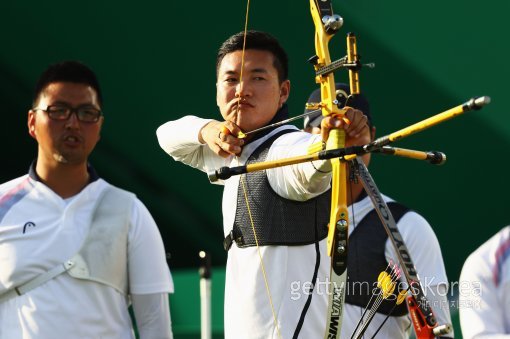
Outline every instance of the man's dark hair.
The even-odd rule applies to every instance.
[[[277,71],[279,80],[280,83],[288,79],[288,58],[286,53],[279,43],[276,38],[267,33],[259,31],[250,30],[246,32],[246,50],[250,49],[270,52],[274,57],[274,62],[273,64]],[[225,55],[243,49],[244,36],[244,32],[239,32],[226,40],[221,46],[218,51],[216,65],[216,73],[218,77],[220,65]]]
[[[49,66],[41,75],[38,80],[35,88],[33,100],[33,105],[35,105],[41,93],[49,84],[57,82],[67,82],[83,84],[87,85],[93,88],[96,92],[99,104],[102,106],[103,99],[99,83],[95,74],[90,68],[78,61],[64,61]]]

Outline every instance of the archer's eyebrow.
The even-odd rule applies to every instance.
[[[262,73],[266,74],[269,73],[267,69],[265,68],[255,68],[247,71],[250,71],[248,72],[255,73]]]
[[[264,74],[268,74],[270,72],[265,68],[255,68],[251,69],[246,69],[245,72],[248,73]],[[239,75],[239,72],[234,70],[228,70],[224,72],[223,75],[231,76],[235,76]]]
[[[223,75],[236,75],[239,73],[236,71],[232,70],[228,70],[224,72],[223,71]]]

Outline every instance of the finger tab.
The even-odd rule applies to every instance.
[[[229,129],[224,125],[223,125],[221,129],[221,132],[225,135],[230,135],[231,133]]]

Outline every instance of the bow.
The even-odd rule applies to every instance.
[[[332,195],[328,239],[328,253],[331,258],[331,284],[329,288],[328,316],[325,338],[339,338],[342,321],[342,312],[345,295],[345,285],[347,281],[347,238],[349,225],[346,188],[347,184],[347,162],[339,159],[330,160],[333,168],[332,183]],[[336,91],[333,70],[340,67],[347,67],[349,72],[349,83],[352,97],[360,93],[358,71],[361,66],[358,56],[355,36],[349,32],[347,36],[347,57],[331,63],[328,45],[330,40],[342,24],[342,19],[338,16],[333,14],[331,2],[320,0],[310,0],[311,11],[316,31],[315,38],[316,57],[312,59],[315,63],[316,77],[316,82],[321,84],[321,105],[323,115],[342,114],[334,98]],[[438,326],[431,308],[423,292],[409,255],[409,261],[400,260],[404,274],[410,286],[411,293],[408,299],[408,307],[416,334],[418,338],[433,338],[435,334],[434,327]],[[340,148],[345,146],[345,131],[336,129],[332,131],[326,143],[326,150]],[[369,323],[369,319],[364,322],[365,330]],[[399,249],[392,237],[394,248]],[[401,248],[406,249],[402,242]]]
[[[329,300],[326,338],[338,338],[340,333],[343,305],[345,297],[345,289],[347,278],[347,246],[348,226],[347,191],[346,187],[347,179],[347,164],[334,157],[332,161],[332,198],[327,245],[329,254],[331,258],[331,282],[328,286],[329,292]],[[333,13],[330,0],[310,0],[311,11],[316,30],[315,39],[316,56],[314,62],[317,74],[316,81],[321,87],[321,101],[319,105],[324,116],[333,115],[343,117],[345,110],[341,110],[337,104],[335,83],[328,46],[329,41],[334,34],[342,25],[342,19]],[[257,235],[250,209],[245,184],[241,175],[240,183],[246,202],[252,230],[264,279],[277,333],[281,336],[272,301],[271,294],[265,272],[264,264],[260,252]],[[345,147],[345,131],[341,129],[335,129],[330,132],[326,141],[326,150],[335,150]],[[245,36],[242,54],[241,69],[239,83],[242,85],[247,28],[248,24],[249,2],[248,0],[244,28]],[[355,94],[359,92],[358,85],[357,70],[349,69],[351,92]],[[357,62],[355,39],[347,38],[355,42],[350,44],[351,48],[348,55],[348,62]],[[300,330],[299,322],[293,337],[298,337]],[[323,67],[330,67],[326,71]]]
[[[372,200],[390,240],[396,251],[401,270],[409,285],[408,289],[411,294],[408,298],[407,303],[415,331],[418,338],[423,339],[433,338],[438,335],[444,334],[450,331],[449,325],[438,326],[429,304],[424,294],[415,268],[408,251],[388,208],[364,164],[358,161],[354,156],[371,152],[384,151],[388,144],[401,139],[472,110],[477,110],[490,103],[490,98],[485,96],[471,99],[465,103],[392,133],[377,139],[366,145],[321,151],[313,154],[233,167],[223,167],[218,170],[214,170],[208,173],[209,178],[212,182],[221,179],[226,180],[232,176],[310,161],[332,159],[342,157],[346,161],[350,161],[356,171],[356,175],[361,179],[366,191]],[[428,160],[434,164],[440,164],[444,159],[444,154],[431,154],[424,152],[392,149],[387,153],[422,160]],[[344,306],[336,299],[337,304],[332,304],[335,310]],[[276,329],[278,329],[277,320],[272,306]],[[337,331],[335,335],[339,335],[339,327],[334,327]],[[326,338],[334,338],[326,332]],[[403,296],[399,295],[398,301],[402,300]],[[246,197],[246,191],[243,184],[243,190]],[[363,327],[369,326],[365,321]],[[341,245],[342,241],[336,243]],[[269,288],[268,293],[270,298]]]
[[[349,154],[361,154],[374,151],[381,151],[389,143],[416,132],[458,114],[450,112],[447,115],[413,128],[400,131],[364,146],[345,148],[345,131],[341,129],[332,129],[325,143],[325,150],[311,156],[297,157],[286,162],[280,161],[247,165],[231,168],[223,168],[208,175],[212,182],[217,178],[226,179],[234,175],[312,160],[323,159],[331,159],[332,169],[332,194],[327,243],[327,252],[331,258],[328,310],[325,338],[340,338],[347,277],[347,242],[349,222],[347,203],[347,161],[340,161],[339,157],[344,157]],[[321,94],[321,102],[317,105],[325,116],[333,115],[343,117],[345,110],[338,108],[333,71],[342,67],[348,68],[351,96],[359,95],[359,81],[358,72],[361,66],[357,53],[356,39],[353,34],[347,34],[347,57],[331,62],[328,43],[342,25],[342,19],[333,13],[331,0],[310,0],[310,7],[315,29],[315,42],[316,56],[311,59],[316,71],[316,82],[320,84]],[[410,262],[403,262],[407,265],[401,267],[410,285],[411,295],[408,300],[408,306],[418,338],[433,338],[437,331],[433,330],[437,324],[425,297],[415,273],[409,274],[408,269],[415,266]],[[267,280],[247,197],[247,191],[241,176],[240,181],[247,205],[266,287],[273,314],[275,326],[280,337],[280,332]],[[247,28],[249,2],[248,0],[245,33]],[[411,156],[422,157],[424,152],[420,152],[419,156],[415,154]],[[296,328],[295,337],[299,335],[299,328]],[[402,249],[393,243],[398,252]],[[242,67],[239,82],[242,83]],[[244,49],[242,65],[244,64]],[[369,323],[364,323],[365,329]]]
[[[331,198],[331,205],[327,243],[327,253],[331,258],[330,281],[328,288],[328,312],[326,322],[325,338],[339,338],[341,330],[343,307],[345,296],[345,289],[347,281],[347,242],[349,222],[347,203],[347,164],[337,158],[331,160],[332,169]],[[316,56],[312,58],[316,72],[316,82],[320,84],[321,98],[320,107],[324,116],[336,115],[342,117],[345,111],[337,107],[336,90],[332,64],[328,45],[330,40],[342,25],[343,21],[339,16],[334,14],[330,0],[322,1],[310,0],[310,9],[315,28],[315,44]],[[326,141],[326,150],[342,148],[345,146],[345,131],[341,129],[332,129]],[[357,70],[349,70],[351,93],[359,93]],[[355,42],[348,54],[348,61],[355,61],[356,57]]]

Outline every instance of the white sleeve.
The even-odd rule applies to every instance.
[[[156,294],[146,294],[142,295],[134,294],[131,296],[135,318],[140,339],[172,339],[173,335],[171,327],[171,321],[168,294],[164,293],[158,293]]]
[[[215,154],[207,146],[199,142],[199,131],[212,119],[204,119],[193,116],[186,116],[177,120],[167,122],[159,127],[156,132],[157,137],[161,148],[175,160],[193,167],[205,172],[224,166],[228,162],[223,158]]]
[[[152,217],[145,206],[136,198],[133,210],[132,217],[132,226],[130,229],[128,237],[128,269],[130,294],[137,294],[169,293],[173,292],[173,283],[170,272],[166,262],[166,257],[163,242],[158,229]]]
[[[483,339],[510,338],[510,334],[504,334],[508,332],[508,328],[505,328],[505,310],[501,308],[501,305],[509,302],[508,297],[504,300],[498,294],[498,289],[493,282],[491,269],[486,261],[480,255],[477,251],[468,257],[462,269],[459,284],[459,305],[460,321],[463,337],[466,339]]]
[[[318,160],[320,161],[306,162],[290,166],[286,166],[267,170],[267,175],[270,185],[275,192],[284,198],[297,201],[305,201],[321,194],[328,190],[330,186],[331,176],[331,166],[329,161]],[[268,161],[298,156],[306,155],[308,147],[315,142],[320,141],[320,136],[311,134],[304,132],[295,132],[286,134],[275,140],[268,153],[267,159]]]
[[[428,222],[420,215],[412,211],[407,213],[401,218],[397,224],[398,229],[407,248],[412,261],[414,264],[419,278],[425,294],[435,315],[439,325],[448,324],[452,324],[448,301],[447,297],[448,293],[448,281],[440,247],[436,236]],[[395,249],[388,238],[385,249],[385,254],[388,261],[398,262]],[[449,333],[446,337],[453,337],[453,333]]]

